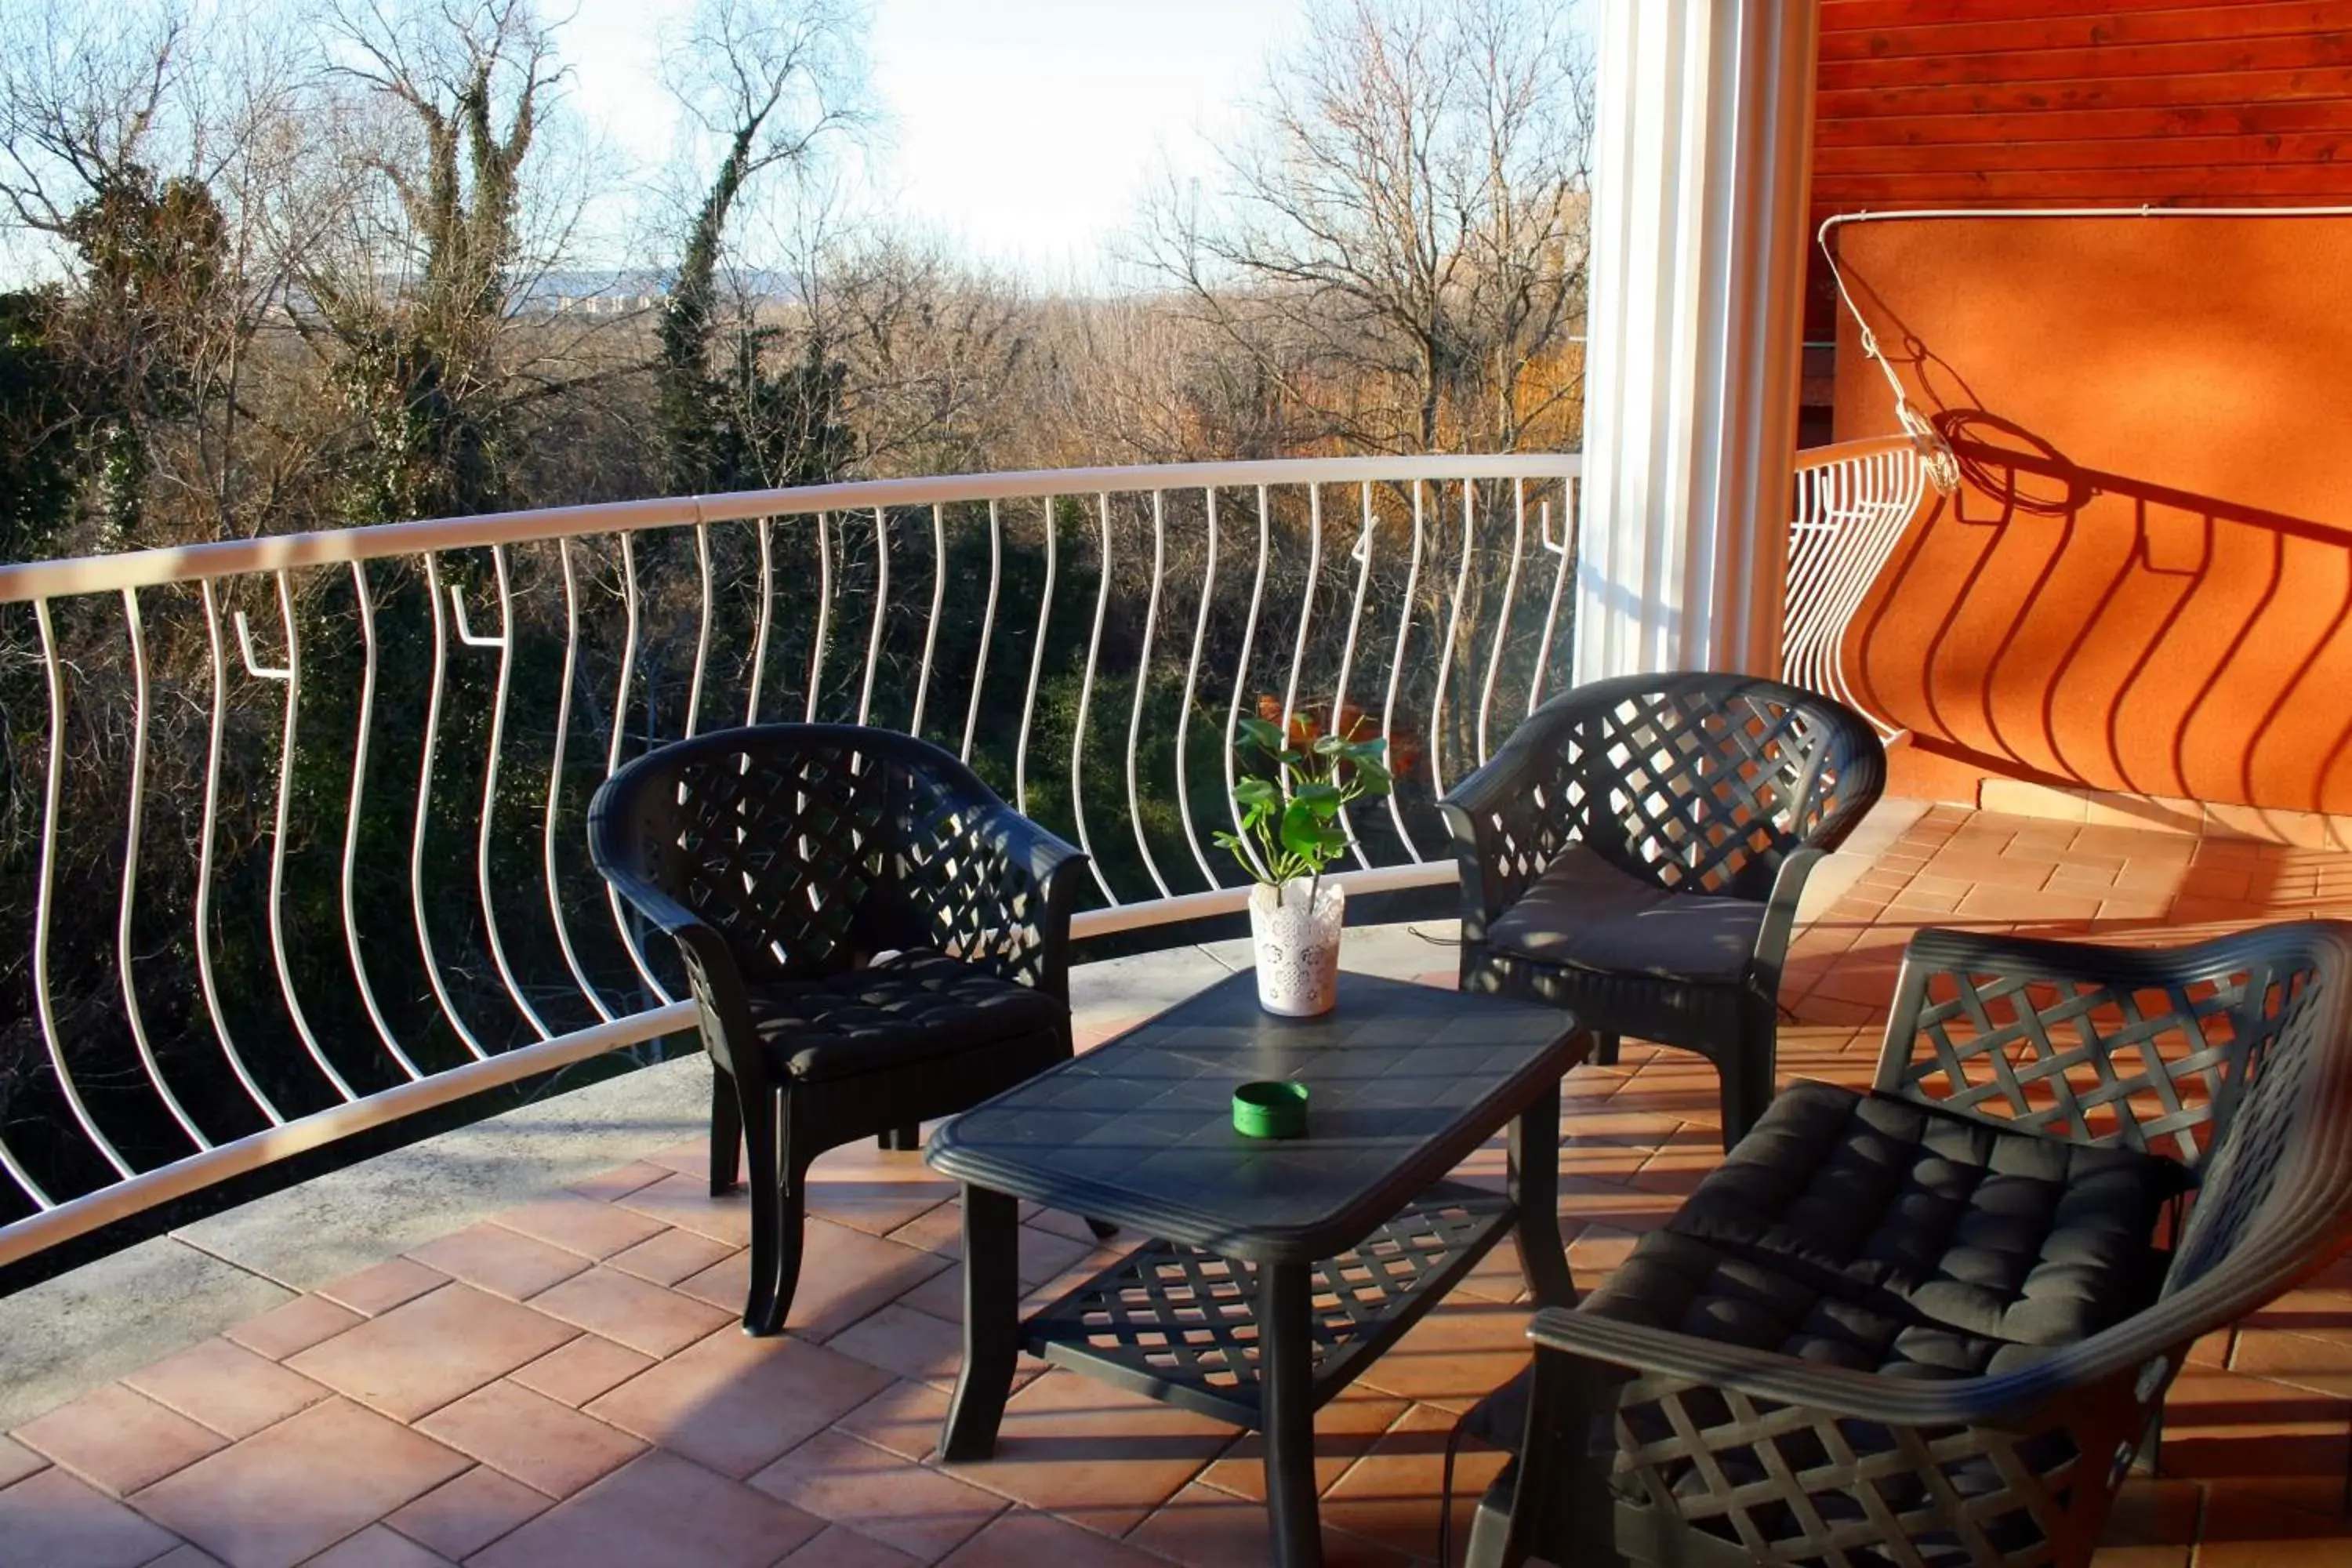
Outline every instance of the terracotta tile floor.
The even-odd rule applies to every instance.
[[[1066,1373],[1026,1365],[992,1463],[946,1467],[931,1452],[957,1361],[957,1236],[952,1193],[913,1157],[848,1148],[818,1163],[807,1268],[787,1336],[749,1342],[731,1321],[743,1283],[744,1203],[702,1195],[700,1146],[675,1148],[330,1286],[0,1436],[0,1568],[472,1564],[622,1565],[1187,1564],[1234,1568],[1265,1560],[1261,1479],[1252,1438]],[[2157,941],[2271,917],[2352,913],[2352,855],[1938,809],[1921,816],[1794,945],[1780,1052],[1787,1074],[1864,1079],[1903,942],[1916,925],[1941,923]],[[2345,1493],[2352,1450],[2352,1268],[2342,1266],[2200,1351],[2170,1400],[2162,1477],[2131,1483],[2101,1557],[2112,1568],[2352,1563]],[[1321,1415],[1327,1551],[1333,1564],[1406,1564],[1435,1552],[1441,1444],[1455,1412],[1512,1371],[1523,1352],[1517,1269],[1506,1251]],[[1717,1159],[1713,1075],[1695,1058],[1629,1046],[1615,1068],[1580,1068],[1568,1083],[1561,1217],[1581,1281],[1609,1270]],[[1023,1278],[1045,1298],[1104,1258],[1069,1215],[1026,1212]],[[1470,1457],[1457,1489],[1467,1509],[1495,1461]]]

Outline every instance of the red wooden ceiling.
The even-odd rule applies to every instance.
[[[2352,0],[1823,0],[1813,194],[1816,218],[1832,212],[1923,206],[2210,205],[2329,205],[2352,202]]]

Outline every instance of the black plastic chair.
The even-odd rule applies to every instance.
[[[1538,708],[1492,758],[1440,802],[1462,863],[1462,989],[1539,1000],[1570,1010],[1600,1037],[1592,1060],[1613,1062],[1621,1035],[1694,1050],[1714,1062],[1720,1079],[1724,1148],[1729,1149],[1762,1112],[1774,1093],[1779,982],[1801,893],[1815,864],[1856,826],[1884,789],[1884,747],[1867,721],[1834,701],[1779,682],[1730,674],[1681,673],[1616,678],[1579,687]]]
[[[595,867],[640,913],[677,941],[714,1069],[710,1177],[714,1195],[732,1190],[741,1147],[748,1144],[751,1182],[751,1281],[742,1321],[747,1333],[769,1335],[783,1326],[799,1274],[807,1167],[819,1152],[869,1135],[887,1148],[916,1148],[921,1121],[966,1109],[1072,1056],[1066,948],[1079,852],[1016,813],[952,755],[906,734],[848,726],[783,724],[725,731],[658,749],[612,775],[591,803],[589,842]]]
[[[2352,925],[2313,921],[2259,929],[2176,950],[2133,950],[1944,931],[1922,931],[1910,944],[1872,1091],[1792,1085],[1751,1138],[1579,1307],[1534,1317],[1535,1369],[1472,1409],[1461,1427],[1516,1454],[1482,1501],[1467,1560],[1477,1568],[1513,1568],[1531,1558],[1574,1564],[1948,1564],[1975,1568],[2078,1568],[2091,1561],[2132,1461],[2149,1462],[2167,1390],[2200,1339],[2244,1317],[2336,1259],[2352,1236]]]

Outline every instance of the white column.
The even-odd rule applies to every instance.
[[[1816,0],[1603,0],[1595,155],[1583,494],[1575,629],[1577,679],[1699,667],[1777,674],[1800,380],[1817,19]]]

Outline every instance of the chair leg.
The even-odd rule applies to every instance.
[[[750,1283],[742,1321],[745,1333],[757,1337],[772,1336],[782,1329],[795,1291],[802,1256],[805,1203],[805,1162],[796,1158],[791,1145],[789,1103],[778,1102],[772,1123],[765,1118],[744,1130],[751,1152],[751,1208]]]
[[[2151,1415],[2135,1455],[2131,1468],[2134,1473],[2145,1476],[2160,1475],[2160,1457],[2163,1420],[2163,1411],[2160,1405]],[[2352,1489],[2352,1481],[2347,1481],[2347,1489]],[[2352,1489],[2347,1489],[2347,1497],[2352,1497]]]
[[[1118,1234],[1118,1228],[1116,1225],[1091,1217],[1087,1217],[1085,1222],[1091,1232],[1097,1240],[1107,1240]]]
[[[737,1085],[731,1074],[714,1061],[710,1134],[709,1190],[712,1196],[722,1196],[732,1191],[737,1184],[742,1141],[742,1118]]]
[[[1728,1152],[1765,1112],[1776,1091],[1776,1029],[1769,1013],[1761,1022],[1747,1020],[1733,1048],[1718,1060],[1723,1148]]]
[[[886,1152],[908,1152],[919,1151],[921,1144],[921,1133],[919,1125],[911,1125],[888,1130],[878,1135],[877,1141],[878,1148]]]
[[[1592,1066],[1617,1066],[1620,1054],[1620,1036],[1614,1033],[1596,1033],[1587,1059]]]

